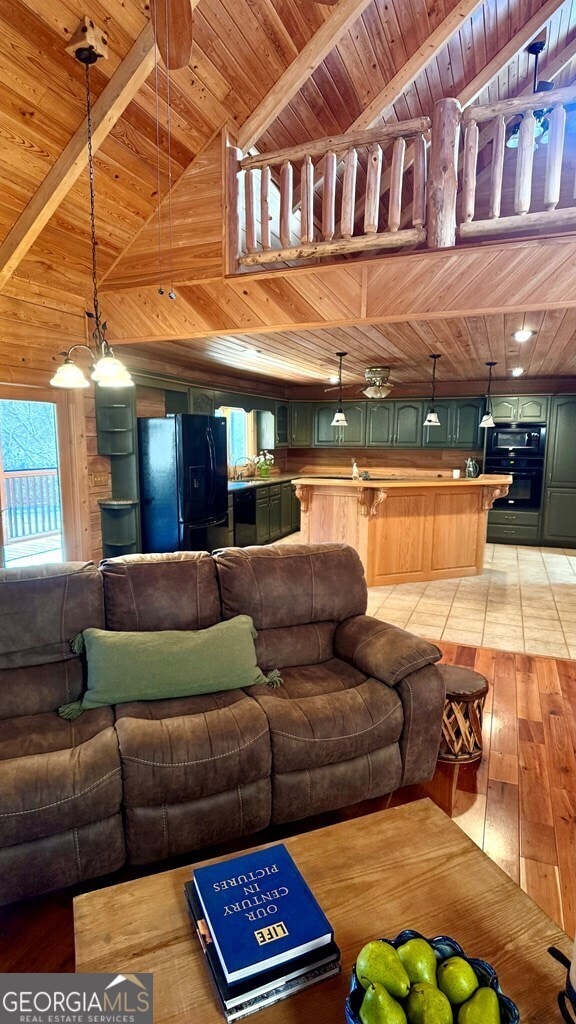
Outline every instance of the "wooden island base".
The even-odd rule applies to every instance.
[[[338,541],[348,543],[358,551],[364,565],[368,586],[423,581],[480,574],[483,568],[488,512],[497,498],[505,496],[512,479],[509,475],[484,475],[473,479],[430,478],[357,480],[337,478],[302,477],[295,480],[297,496],[301,504],[301,529],[303,542]]]

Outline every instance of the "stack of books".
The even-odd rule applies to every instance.
[[[331,926],[284,845],[274,846],[194,870],[193,881],[185,883],[185,894],[226,1021],[232,1022],[338,973],[340,969],[340,952],[335,942]]]

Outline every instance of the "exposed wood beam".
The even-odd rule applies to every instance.
[[[309,41],[252,113],[239,130],[238,146],[245,153],[255,144],[334,47],[340,39],[373,0],[340,0],[333,12]]]
[[[87,126],[85,118],[48,173],[0,247],[0,289],[5,285],[88,163]],[[152,25],[148,23],[93,105],[92,110],[92,138],[94,151],[98,149],[153,69],[155,48]]]
[[[442,50],[452,37],[483,3],[485,0],[461,0],[419,48],[370,103],[349,128],[350,132],[363,130],[373,127],[387,109],[400,97],[416,78]]]

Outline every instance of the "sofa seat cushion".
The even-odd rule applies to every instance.
[[[251,687],[248,692],[254,696],[266,714],[270,728],[274,773],[307,769],[348,760],[397,742],[401,734],[403,723],[402,705],[398,695],[383,683],[365,675],[341,660],[334,658],[322,664],[282,669],[283,685],[273,691],[261,686]]]
[[[61,832],[109,817],[119,810],[121,803],[121,778],[118,746],[111,709],[100,709],[88,712],[75,723],[63,721],[54,712],[0,721],[0,844],[6,846],[29,841]]]
[[[172,804],[210,796],[269,776],[271,764],[270,738],[267,720],[261,708],[241,690],[176,699],[121,704],[116,707],[116,729],[119,741],[124,785],[124,803],[128,808]]]

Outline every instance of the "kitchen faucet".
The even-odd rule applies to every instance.
[[[246,475],[238,470],[238,463],[242,462],[245,463],[246,467],[253,467],[253,461],[248,457],[240,457],[236,459],[233,465],[233,480],[237,481],[242,479]]]

